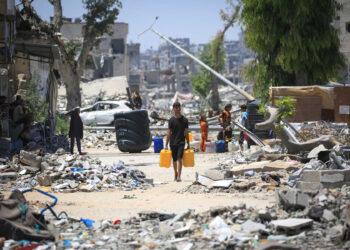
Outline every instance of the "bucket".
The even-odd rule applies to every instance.
[[[154,152],[156,153],[160,153],[161,151],[164,147],[163,142],[163,138],[154,138]]]

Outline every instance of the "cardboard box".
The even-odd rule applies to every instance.
[[[334,87],[335,99],[335,107],[334,111],[335,113],[335,122],[343,123],[347,123],[350,124],[350,87]]]

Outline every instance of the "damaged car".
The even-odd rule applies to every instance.
[[[84,125],[88,125],[91,126],[96,125],[100,126],[105,125],[114,125],[114,115],[118,113],[131,111],[132,109],[129,103],[125,101],[100,101],[98,102],[97,102],[93,105],[89,107],[83,108],[81,109],[81,113],[80,115]]]

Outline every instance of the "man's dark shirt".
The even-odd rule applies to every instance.
[[[170,145],[184,145],[185,143],[185,129],[188,128],[188,121],[184,116],[178,117],[180,118],[172,117],[169,121],[169,128],[171,132],[170,141]]]

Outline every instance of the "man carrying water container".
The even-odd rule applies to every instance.
[[[167,151],[169,141],[170,139],[170,148],[172,152],[173,163],[174,173],[175,174],[174,181],[181,182],[182,160],[185,147],[185,138],[187,141],[188,149],[190,149],[190,145],[188,133],[188,121],[181,113],[181,105],[178,101],[173,104],[173,109],[174,115],[169,121],[168,132],[166,140],[165,148]]]

